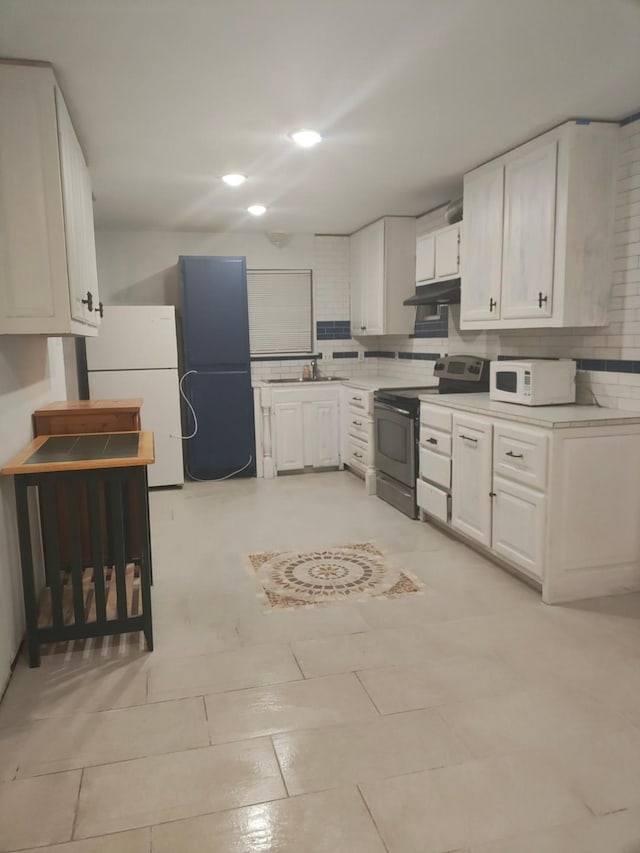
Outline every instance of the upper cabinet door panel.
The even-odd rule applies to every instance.
[[[81,335],[92,336],[97,333],[99,311],[89,311],[83,300],[91,301],[97,310],[99,303],[91,188],[84,159],[51,67],[44,63],[37,64],[0,60],[0,334]]]
[[[55,289],[52,283],[57,277],[66,276],[66,262],[61,238],[63,231],[62,206],[53,189],[59,186],[59,168],[53,105],[53,80],[43,69],[32,67],[26,70],[20,66],[0,65],[0,207],[0,272],[2,279],[0,290],[0,308],[2,317],[9,321],[21,318],[53,319],[56,312]]]
[[[372,335],[384,333],[385,243],[385,224],[383,219],[365,228],[364,251],[365,262],[364,299],[363,310],[366,333]]]
[[[416,243],[416,281],[418,284],[432,280],[436,276],[435,236],[432,234],[428,234],[418,237]]]
[[[449,228],[444,229],[435,235],[436,242],[435,251],[435,272],[436,278],[443,278],[447,276],[456,276],[459,272],[459,256],[460,234],[459,225],[454,225]]]
[[[86,164],[65,104],[57,88],[55,94],[60,154],[62,191],[64,209],[71,316],[75,319],[95,326],[99,324],[97,273],[91,190]],[[87,303],[92,302],[91,309]]]
[[[552,316],[553,279],[555,240],[557,141],[553,140],[506,164],[505,171],[504,233],[501,318],[543,318]]]
[[[363,315],[363,289],[364,269],[363,232],[359,231],[350,236],[350,307],[351,329],[353,334],[358,335],[365,331],[365,323]]]
[[[504,172],[502,164],[498,164],[464,177],[464,216],[462,225],[461,320],[497,320],[500,316],[500,298],[502,267]]]

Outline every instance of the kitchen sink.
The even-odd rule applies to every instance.
[[[286,383],[290,384],[299,383],[316,383],[334,381],[346,381],[344,377],[333,376],[329,377],[319,377],[316,379],[289,378],[285,379],[275,379],[267,380],[268,384],[282,384]]]

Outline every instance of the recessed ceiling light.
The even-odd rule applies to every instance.
[[[254,204],[247,208],[248,212],[254,216],[262,216],[266,211],[266,206],[258,204]]]
[[[291,139],[301,147],[308,148],[312,147],[319,143],[322,139],[321,135],[315,131],[307,129],[304,129],[297,131],[290,134]]]
[[[241,185],[246,179],[246,175],[232,173],[222,176],[222,179],[227,185],[235,187]]]

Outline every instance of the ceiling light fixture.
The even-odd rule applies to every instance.
[[[246,180],[246,176],[241,174],[232,173],[222,176],[222,180],[228,185],[234,187],[241,185]]]
[[[312,147],[319,143],[322,139],[322,137],[318,132],[307,129],[301,129],[301,130],[291,133],[290,137],[295,143],[301,147],[308,148]]]
[[[254,204],[247,208],[248,212],[254,216],[262,216],[266,211],[266,206],[259,204]]]

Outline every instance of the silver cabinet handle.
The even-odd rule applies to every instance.
[[[362,453],[354,452],[354,457],[357,458],[362,459],[363,457]]]
[[[464,434],[460,434],[460,438],[463,439],[476,443],[478,442],[478,439],[469,436]]]
[[[515,453],[511,451],[507,451],[505,455],[514,458],[523,458],[523,454],[521,453]]]
[[[357,426],[361,426],[362,424],[362,422],[354,420],[353,422],[352,420],[352,424]]]
[[[362,401],[362,397],[358,396],[352,396],[351,399],[352,401],[356,401],[360,402]]]
[[[431,437],[427,439],[427,443],[434,444],[432,445],[436,445],[438,444],[438,440],[432,437]]]

